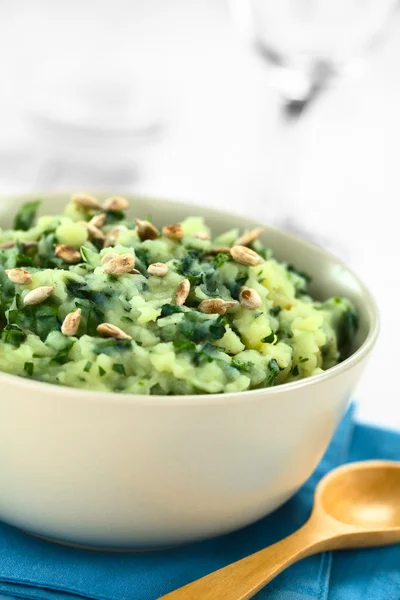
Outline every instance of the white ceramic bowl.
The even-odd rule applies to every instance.
[[[352,396],[378,334],[378,318],[376,306],[367,289],[338,259],[293,236],[267,227],[263,239],[273,248],[278,259],[290,261],[313,276],[312,293],[318,297],[341,295],[351,298],[360,312],[361,322],[354,353],[349,359],[318,376],[268,389],[229,394],[186,396],[139,396],[92,392],[40,383],[0,373],[0,519],[32,533],[75,544],[119,548],[157,547],[191,541],[228,532],[257,520],[276,508],[292,496],[314,470],[329,442]],[[255,219],[237,216],[198,206],[131,197],[131,214],[143,218],[151,213],[156,223],[175,222],[191,214],[203,215],[218,232],[234,226],[253,227]],[[44,200],[42,213],[57,213],[66,202],[68,194],[41,194]],[[24,198],[0,200],[0,225],[6,226]]]

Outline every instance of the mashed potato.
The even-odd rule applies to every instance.
[[[322,302],[312,299],[308,293],[309,277],[290,265],[277,262],[259,239],[262,229],[244,232],[233,230],[214,238],[202,218],[191,217],[177,224],[166,225],[160,230],[148,219],[132,221],[126,218],[127,201],[119,196],[107,199],[102,206],[91,194],[74,194],[63,214],[35,219],[39,203],[28,203],[21,208],[12,230],[0,230],[0,370],[55,384],[105,391],[141,394],[188,394],[234,392],[277,385],[318,374],[336,364],[348,355],[357,329],[357,314],[349,299],[334,297]]]

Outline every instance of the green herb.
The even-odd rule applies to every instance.
[[[98,292],[90,289],[86,284],[82,284],[71,279],[66,286],[68,291],[76,298],[89,300],[98,306],[102,306],[106,304],[112,296],[112,292]]]
[[[28,330],[39,336],[42,341],[46,339],[50,332],[54,330],[60,330],[60,323],[58,319],[58,308],[53,305],[45,303],[37,306],[29,306],[25,307],[21,306],[19,296],[16,296],[8,314],[8,322],[24,330]]]
[[[43,268],[54,268],[66,270],[70,269],[70,265],[61,259],[55,256],[54,251],[54,246],[58,241],[53,230],[44,233],[40,239],[38,244],[36,258],[36,266]]]
[[[241,289],[246,282],[248,277],[247,276],[243,276],[243,277],[238,278],[234,281],[226,281],[225,284],[227,288],[228,288],[233,299],[238,300]]]
[[[306,273],[302,271],[297,270],[294,266],[289,264],[287,267],[288,275],[292,274],[296,277],[291,279],[295,287],[296,293],[296,297],[300,297],[308,293],[308,286],[313,279]]]
[[[194,342],[186,340],[179,339],[175,339],[173,342],[174,349],[178,352],[191,352],[196,351],[196,345]]]
[[[69,352],[74,344],[75,342],[71,340],[68,340],[66,346],[61,350],[57,352],[55,356],[51,359],[50,364],[51,365],[56,365],[54,364],[62,365],[68,362],[69,360]]]
[[[272,333],[262,339],[261,342],[264,343],[272,343],[274,341],[275,337],[275,336],[274,332],[270,332]]]
[[[219,297],[221,294],[220,288],[221,286],[220,275],[217,269],[203,274],[203,282],[201,288],[207,296],[212,297]]]
[[[21,242],[17,242],[16,247],[15,245],[14,251],[16,252],[15,259],[15,267],[31,267],[35,266],[32,257],[31,257],[27,255]]]
[[[161,318],[162,318],[172,315],[172,314],[181,313],[183,312],[180,306],[168,304],[164,304],[161,309],[160,319]]]
[[[90,300],[76,300],[75,304],[77,308],[81,308],[82,312],[82,323],[86,325],[86,334],[90,336],[97,336],[97,326],[104,322],[104,315],[101,309],[98,308],[97,304]]]
[[[90,371],[93,364],[91,361],[87,361],[87,362],[83,370],[84,372],[88,372]]]
[[[223,265],[224,264],[230,260],[230,256],[226,253],[218,253],[214,258],[214,263],[217,269],[221,268]]]
[[[226,327],[229,322],[227,316],[219,316],[217,320],[212,323],[209,328],[211,340],[216,341],[220,339],[225,335],[226,331]]]
[[[114,363],[112,369],[117,373],[126,376],[126,373],[125,368],[123,364]]]
[[[311,283],[312,279],[310,275],[303,271],[301,271],[297,269],[291,264],[290,264],[288,265],[287,266],[287,270],[303,278],[304,279],[306,283]]]
[[[203,278],[203,274],[200,266],[198,261],[201,251],[195,250],[190,250],[186,256],[182,258],[178,267],[178,272],[190,281],[191,287],[197,286],[202,282]]]
[[[273,386],[278,375],[280,371],[279,366],[276,360],[275,359],[271,359],[268,365],[269,373],[269,375],[266,382],[267,386]]]
[[[61,328],[61,324],[58,315],[58,307],[44,303],[35,307],[26,307],[31,309],[29,312],[33,315],[34,321],[32,330],[44,341],[52,331],[59,331]]]
[[[239,359],[236,356],[232,358],[231,365],[237,369],[242,373],[248,375],[249,375],[254,367],[254,363],[250,361],[244,362]]]
[[[147,268],[151,263],[152,261],[150,253],[148,249],[143,247],[135,248],[135,252],[136,260],[135,267],[143,273],[147,273]]]
[[[80,249],[81,257],[82,255],[82,260],[89,265],[93,267],[96,266],[98,258],[98,253],[95,252],[89,248],[82,246]]]
[[[119,222],[125,218],[125,213],[121,211],[109,211],[106,213],[107,217],[106,215],[105,225],[112,225],[118,222]]]
[[[17,326],[12,324],[13,325],[6,325],[3,330],[1,338],[3,342],[8,343],[16,347],[18,347],[24,342],[26,338],[26,334]]]
[[[100,377],[103,377],[106,373],[106,371],[100,366],[99,365],[98,369]]]
[[[299,374],[299,369],[298,365],[296,365],[293,367],[291,372],[293,376],[298,376]]]
[[[37,212],[41,204],[40,200],[29,202],[22,205],[15,218],[14,223],[14,229],[19,230],[26,231],[30,229],[36,217]]]
[[[269,369],[277,375],[278,375],[280,370],[277,362],[276,359],[271,359],[268,366],[269,366]]]
[[[206,342],[199,351],[194,357],[194,364],[197,366],[204,364],[206,362],[211,362],[213,360],[218,358],[218,351],[208,342]]]
[[[109,282],[113,283],[118,281],[118,277],[117,276],[110,273],[110,274],[107,275],[107,278]]]
[[[123,316],[120,318],[121,322],[132,323],[134,322],[133,319],[127,316]]]
[[[210,319],[208,315],[203,314],[199,312],[184,312],[184,318],[178,325],[178,330],[181,335],[190,340],[196,343],[204,341],[215,341],[222,338],[225,333],[225,329],[227,322],[227,318],[221,316],[216,319]]]
[[[282,311],[281,306],[277,306],[275,307],[274,307],[269,311],[272,316],[276,316]]]
[[[131,349],[133,343],[129,340],[121,340],[111,339],[104,338],[106,339],[96,339],[96,345],[92,348],[96,354],[102,354],[111,355],[117,352],[121,352],[125,350]]]
[[[358,328],[359,324],[359,320],[356,314],[353,311],[349,310],[344,313],[339,323],[337,337],[338,335],[338,345],[341,361],[348,357],[351,353],[352,347]]]
[[[259,247],[257,244],[256,248],[254,243],[253,246],[253,247],[256,251],[264,260],[268,260],[271,257],[272,253],[271,249],[267,247]]]
[[[34,368],[34,364],[31,362],[26,362],[24,365],[24,370],[27,375],[31,377],[33,376]]]

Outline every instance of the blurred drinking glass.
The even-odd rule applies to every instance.
[[[230,0],[234,17],[238,26],[245,38],[268,62],[271,68],[271,82],[279,91],[283,99],[287,114],[298,114],[317,93],[326,86],[330,79],[355,63],[375,42],[380,35],[390,15],[397,4],[397,0]]]
[[[71,0],[67,2],[16,0],[10,3],[0,3],[0,50],[4,59],[0,70],[7,84],[6,89],[10,102],[10,111],[18,112],[25,124],[29,125],[33,142],[32,153],[44,158],[40,170],[43,176],[39,183],[43,186],[80,182],[93,185],[131,185],[137,174],[135,156],[148,142],[158,140],[164,129],[167,110],[163,75],[165,66],[154,38],[157,34],[152,25],[159,0],[114,0],[110,2],[99,2],[95,0]]]

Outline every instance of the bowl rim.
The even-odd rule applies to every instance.
[[[315,385],[334,378],[356,366],[368,355],[374,346],[378,337],[380,326],[379,311],[375,300],[369,289],[357,275],[339,258],[332,253],[301,237],[261,222],[266,231],[270,230],[293,241],[304,248],[318,254],[324,259],[335,263],[349,273],[360,286],[369,317],[369,329],[366,339],[355,352],[343,361],[321,373],[297,381],[279,384],[275,387],[262,388],[237,392],[223,392],[207,394],[163,395],[145,395],[91,390],[38,381],[0,371],[0,384],[8,382],[27,391],[31,390],[53,392],[57,395],[66,397],[82,395],[89,401],[109,401],[125,404],[138,404],[164,406],[177,405],[192,406],[235,403],[262,395],[263,399],[276,394],[280,394]],[[182,207],[205,210],[217,216],[235,217],[251,221],[248,217],[235,211],[229,211],[211,206],[200,207],[199,203],[173,200],[155,195],[124,191],[120,192],[131,199],[158,201],[176,208]],[[1,195],[0,199],[14,200],[20,203],[34,199],[70,196],[74,192],[69,189],[56,189],[17,194]],[[90,188],[90,193],[100,196],[110,196],[113,190],[98,190]]]

